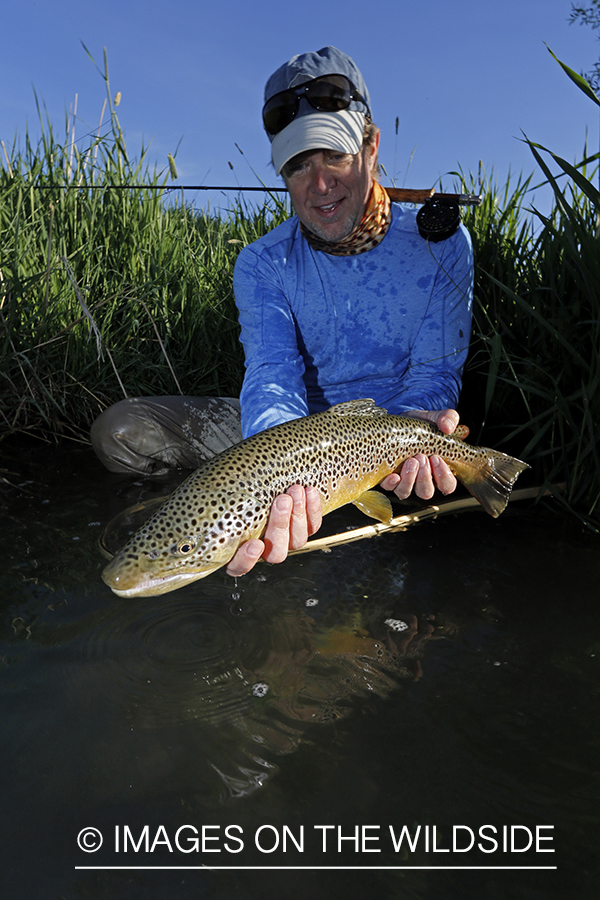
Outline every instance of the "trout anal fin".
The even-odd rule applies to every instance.
[[[379,491],[373,490],[368,490],[351,502],[368,516],[386,524],[390,522],[393,516],[392,507],[389,498]]]

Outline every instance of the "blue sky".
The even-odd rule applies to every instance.
[[[550,55],[545,44],[575,70],[589,70],[600,52],[600,43],[591,29],[569,24],[570,0],[420,0],[348,0],[336,5],[317,0],[286,4],[272,0],[143,0],[22,0],[4,7],[2,17],[3,45],[0,57],[0,138],[6,146],[40,134],[34,92],[45,106],[58,136],[63,137],[65,118],[78,95],[76,135],[86,147],[86,135],[97,128],[105,94],[105,83],[84,51],[83,41],[101,68],[106,46],[112,95],[122,92],[118,114],[132,156],[150,143],[149,159],[163,169],[169,153],[175,152],[180,184],[257,185],[257,176],[270,184],[279,183],[269,165],[269,145],[260,123],[263,85],[270,73],[293,54],[334,44],[355,58],[370,89],[374,119],[382,131],[380,159],[397,186],[428,187],[456,168],[477,173],[480,161],[504,185],[508,171],[530,173],[536,169],[530,151],[520,140],[523,132],[571,161],[581,156],[587,132],[590,148],[599,150],[599,109],[575,88]],[[227,196],[199,193],[185,196],[198,207],[207,203],[227,205]]]

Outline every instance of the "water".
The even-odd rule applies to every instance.
[[[426,522],[408,531],[288,560],[283,566],[261,566],[237,582],[220,572],[171,594],[137,601],[117,599],[99,578],[104,562],[98,543],[106,524],[125,508],[169,490],[174,482],[140,482],[106,473],[87,449],[4,448],[1,503],[0,590],[0,720],[2,724],[2,898],[175,898],[361,898],[368,895],[419,900],[582,897],[594,895],[598,879],[599,799],[600,544],[597,537],[541,507],[513,504],[497,522],[477,511]],[[345,510],[327,517],[331,531],[366,523],[359,511]],[[98,852],[87,852],[98,838],[89,828],[99,829],[104,841]]]

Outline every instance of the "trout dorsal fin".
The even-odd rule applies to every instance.
[[[381,415],[387,415],[387,410],[376,405],[374,399],[357,399],[340,403],[330,407],[328,411],[337,415],[362,415],[366,416]]]
[[[393,514],[391,503],[388,497],[380,492],[375,490],[368,490],[351,502],[367,515],[387,525],[391,521]]]
[[[451,436],[458,440],[466,440],[470,432],[470,430],[467,425],[459,424]]]

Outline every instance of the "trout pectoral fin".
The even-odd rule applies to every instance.
[[[372,490],[368,490],[362,494],[352,502],[368,516],[386,524],[390,522],[393,516],[392,506],[388,497],[378,491]]]

